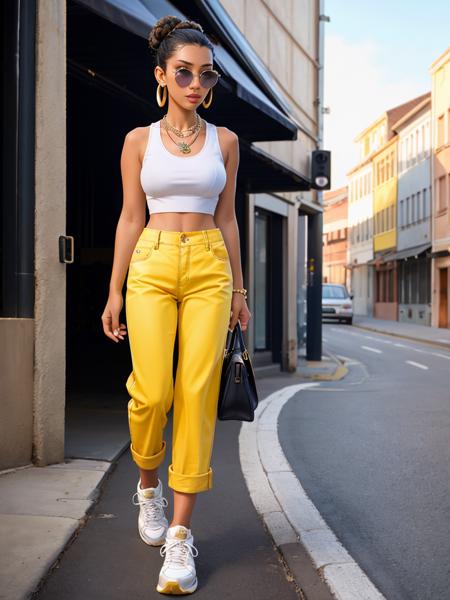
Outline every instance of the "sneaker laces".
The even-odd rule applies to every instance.
[[[170,539],[170,540],[166,538],[166,542],[160,547],[160,555],[163,556],[166,552],[166,560],[175,565],[180,566],[185,566],[189,552],[194,557],[198,556],[198,549],[192,544],[186,540]]]
[[[145,525],[147,525],[156,519],[157,519],[163,515],[163,508],[167,507],[168,505],[167,499],[161,496],[153,498],[139,498],[139,494],[137,491],[132,498],[132,502],[135,506],[140,505],[143,509],[144,521]],[[134,500],[137,496],[137,502]]]

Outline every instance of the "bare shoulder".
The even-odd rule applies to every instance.
[[[147,144],[150,126],[143,126],[141,127],[137,127],[129,131],[125,136],[124,144],[124,148],[128,149],[130,153],[132,153],[138,156],[141,161],[146,150],[145,149]]]
[[[228,128],[224,126],[217,126],[217,132],[220,146],[223,154],[225,158],[225,162],[227,162],[230,155],[238,145],[238,138],[237,134]]]
[[[219,138],[222,142],[223,139],[224,144],[228,145],[232,145],[234,143],[238,140],[238,138],[237,134],[228,128],[224,126],[217,126],[217,130]]]

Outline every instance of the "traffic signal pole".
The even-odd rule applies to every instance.
[[[312,214],[308,215],[307,263],[307,308],[306,329],[307,333],[306,338],[306,360],[321,360],[322,354],[322,254],[323,211]]]

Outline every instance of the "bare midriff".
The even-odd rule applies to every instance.
[[[155,213],[151,215],[147,224],[146,228],[176,231],[191,231],[216,228],[217,227],[212,215],[205,213],[170,212],[169,212],[163,213]]]

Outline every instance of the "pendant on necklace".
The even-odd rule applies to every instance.
[[[181,152],[186,154],[191,152],[191,149],[189,145],[183,142],[177,145],[179,146]]]

